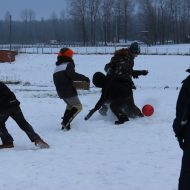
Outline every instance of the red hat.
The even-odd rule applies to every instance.
[[[62,48],[58,54],[58,56],[61,56],[72,57],[74,53],[72,49],[68,48]]]

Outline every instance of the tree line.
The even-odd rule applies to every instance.
[[[70,0],[67,6],[67,10],[61,13],[59,17],[54,13],[47,19],[35,20],[35,12],[30,9],[26,9],[21,12],[21,20],[15,20],[11,17],[11,13],[7,12],[4,19],[0,20],[0,44],[13,43],[25,44],[48,43],[63,43],[68,44],[70,43],[84,45],[109,45],[109,43],[127,42],[129,40],[137,40],[145,42],[149,45],[156,44],[175,43],[190,42],[190,0],[127,0]]]

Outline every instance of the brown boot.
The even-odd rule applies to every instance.
[[[0,144],[0,149],[9,148],[13,148],[14,146],[13,142],[7,142],[9,143],[5,143],[1,145]]]
[[[50,146],[45,142],[41,139],[37,139],[37,141],[36,139],[34,143],[36,144],[34,145],[42,149],[49,148]]]

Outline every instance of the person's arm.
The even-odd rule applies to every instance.
[[[185,109],[183,116],[182,115],[181,125],[186,125],[188,123],[190,116],[190,98],[189,101]]]
[[[88,120],[96,111],[100,109],[103,104],[105,103],[106,99],[102,94],[100,98],[101,99],[99,99],[94,108],[89,111],[89,113],[85,116],[85,120]]]
[[[15,95],[4,83],[0,83],[0,108],[1,110],[5,109],[9,107],[12,107],[20,105],[20,103],[17,99]]]
[[[66,75],[74,81],[83,81],[90,82],[90,79],[84,75],[80,74],[76,72],[75,71],[74,64],[72,63],[68,63],[66,70]]]
[[[86,116],[85,115],[85,120],[88,120],[95,112],[101,108],[104,103],[108,100],[108,95],[109,91],[108,93],[109,87],[109,83],[107,86],[106,84],[104,88],[102,88],[102,93],[100,98],[93,109],[92,108]]]
[[[148,70],[133,70],[132,76],[134,77],[132,78],[137,78],[141,75],[145,76],[146,75],[148,74]]]
[[[115,64],[115,60],[114,62],[112,57],[111,62],[107,63],[104,68],[104,69],[107,74],[108,75],[112,75],[115,69],[115,67],[114,69],[116,62]]]

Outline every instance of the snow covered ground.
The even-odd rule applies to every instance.
[[[65,132],[60,130],[60,120],[65,108],[65,104],[57,97],[52,79],[52,75],[55,65],[56,55],[27,55],[21,54],[16,57],[15,63],[9,64],[6,63],[0,64],[0,80],[22,81],[21,85],[8,85],[14,91],[21,102],[21,106],[25,116],[39,134],[50,144],[51,148],[44,150],[37,150],[27,137],[10,118],[7,123],[8,129],[14,138],[15,148],[7,150],[0,150],[1,163],[0,166],[0,190],[75,190],[177,190],[178,179],[180,168],[182,152],[179,148],[172,130],[172,123],[175,116],[175,107],[181,81],[188,75],[185,71],[189,66],[189,56],[139,56],[135,61],[135,69],[149,69],[149,74],[134,81],[138,89],[134,91],[135,102],[140,108],[147,103],[154,105],[155,111],[154,116],[137,119],[132,119],[128,122],[119,126],[114,126],[115,117],[110,111],[107,117],[103,117],[97,112],[86,122],[83,117],[88,113],[89,109],[93,108],[100,95],[100,90],[91,85],[90,91],[79,91],[79,96],[83,105],[83,110],[72,123],[72,130]],[[81,72],[91,78],[94,72],[99,71],[103,71],[104,66],[110,59],[112,55],[76,55],[74,58],[76,65],[76,71]]]

